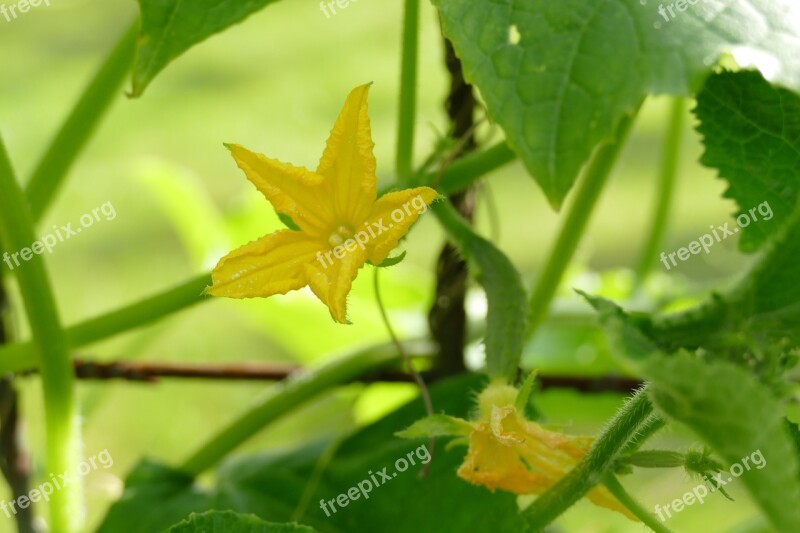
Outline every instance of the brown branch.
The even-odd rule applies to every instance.
[[[428,316],[431,335],[439,347],[439,359],[436,370],[437,375],[453,375],[465,371],[464,352],[467,333],[467,320],[465,306],[468,272],[466,263],[453,245],[448,242],[444,246],[437,260],[435,297]],[[475,124],[473,116],[476,102],[472,86],[468,84],[464,78],[461,65],[449,40],[444,39],[446,67],[450,75],[450,88],[446,103],[446,108],[452,127],[452,137],[458,141],[457,149],[442,162],[442,167],[463,154],[473,150],[476,146],[474,134]],[[449,200],[460,214],[468,220],[472,219],[474,208],[474,195],[471,189],[450,196]]]
[[[277,381],[284,379],[293,373],[303,370],[301,365],[282,363],[241,363],[219,364],[197,363],[170,363],[131,361],[101,362],[79,359],[75,359],[74,364],[77,378],[84,380],[112,380],[116,379],[149,383],[155,383],[160,378],[227,380]],[[545,375],[537,378],[541,389],[568,388],[587,393],[613,392],[628,393],[640,387],[642,382],[638,379],[615,376],[588,377]],[[362,378],[361,382],[414,382],[413,375],[397,370],[381,372]],[[24,375],[36,374],[35,369],[20,373]],[[435,376],[423,374],[429,380]]]
[[[14,386],[12,376],[0,377],[0,469],[10,488],[14,499],[29,493],[30,464],[27,453],[23,447],[20,433],[21,423],[19,416],[19,399],[18,394]],[[34,526],[34,516],[32,506],[17,509],[15,517],[19,533],[35,533],[39,530]],[[0,345],[8,341],[4,321],[7,304],[7,295],[0,279]]]

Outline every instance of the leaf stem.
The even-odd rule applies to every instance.
[[[621,452],[654,410],[647,396],[647,387],[642,387],[626,402],[606,427],[582,461],[557,483],[533,502],[524,513],[531,529],[538,532],[549,524],[580,499],[610,472]]]
[[[69,169],[85,145],[105,112],[113,101],[132,65],[138,26],[138,20],[123,35],[85,90],[38,164],[27,184],[26,193],[34,222],[39,220],[51,203]]]
[[[184,471],[195,476],[214,466],[227,455],[270,423],[327,390],[333,387],[346,384],[365,375],[401,361],[400,355],[392,343],[357,352],[324,365],[317,369],[297,374],[272,387],[267,396],[198,449],[180,468]]]
[[[15,271],[39,360],[44,394],[46,440],[46,466],[48,475],[75,475],[80,447],[80,438],[77,416],[77,402],[74,389],[74,375],[68,352],[67,339],[61,325],[52,291],[41,255],[35,254]],[[22,191],[14,175],[4,144],[0,138],[0,237],[8,250],[22,250],[36,241],[33,219]],[[57,533],[78,531],[82,516],[81,483],[78,481],[55,492],[50,496],[51,530]]]
[[[674,196],[674,190],[680,153],[681,140],[685,115],[685,99],[678,97],[672,99],[669,114],[669,121],[664,139],[659,185],[656,194],[656,205],[649,233],[635,272],[635,280],[636,288],[640,287],[645,281],[658,255],[658,249],[662,245],[666,233],[667,223]]]
[[[572,258],[612,168],[626,139],[635,115],[622,118],[613,141],[598,148],[587,169],[572,204],[569,208],[563,225],[549,256],[549,259],[536,284],[529,302],[530,312],[528,333],[532,336],[545,317],[566,269]]]
[[[397,156],[396,167],[397,179],[402,183],[411,178],[413,161],[414,127],[416,115],[416,88],[418,49],[419,6],[421,0],[404,0],[404,18],[402,38],[402,49],[400,91],[397,142]]]
[[[616,498],[621,503],[644,524],[657,533],[670,533],[670,530],[664,526],[652,515],[648,512],[632,497],[627,492],[614,474],[608,474],[603,483]]]
[[[516,156],[504,141],[485,150],[472,152],[459,158],[452,162],[441,172],[418,173],[413,179],[412,184],[416,186],[431,186],[443,195],[451,195],[462,191],[468,187],[474,182],[489,173],[514,160]]]

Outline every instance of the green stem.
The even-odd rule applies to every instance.
[[[525,512],[526,518],[532,530],[539,531],[549,524],[580,499],[610,472],[627,443],[632,439],[653,410],[647,396],[646,388],[642,388],[621,408],[595,442],[591,449],[581,462],[557,483],[533,502]]]
[[[126,31],[85,90],[69,116],[53,140],[34,171],[26,187],[26,194],[31,209],[33,221],[38,221],[49,206],[70,167],[87,142],[104,113],[116,96],[132,65],[138,25],[138,21]]]
[[[68,347],[74,349],[147,324],[207,299],[203,295],[204,289],[210,285],[210,274],[203,274],[167,291],[93,319],[82,322],[65,330]],[[37,367],[36,352],[32,341],[0,346],[0,374],[20,371]]]
[[[267,425],[323,392],[333,387],[346,384],[362,376],[401,361],[394,344],[389,343],[338,359],[317,369],[291,377],[271,389],[267,397],[263,399],[196,451],[180,468],[184,471],[195,476],[214,466],[228,454]]]
[[[39,358],[44,396],[46,439],[46,460],[47,474],[57,475],[64,474],[75,476],[80,445],[73,371],[69,356],[66,336],[61,327],[55,302],[42,257],[35,253],[26,264],[18,266],[15,272],[34,342]],[[15,177],[3,143],[0,138],[0,238],[10,250],[22,250],[36,241],[33,219],[22,191]],[[78,531],[82,514],[81,485],[78,481],[55,492],[50,496],[51,530],[57,533]]]
[[[633,120],[633,116],[623,118],[619,125],[614,141],[599,148],[592,160],[580,185],[573,203],[569,208],[564,222],[545,267],[536,284],[530,299],[529,336],[533,334],[544,319],[566,269],[572,258],[601,192],[630,130]]]
[[[501,142],[488,149],[478,152],[473,152],[457,160],[448,166],[438,179],[434,173],[424,177],[423,185],[432,184],[442,195],[450,195],[464,190],[475,181],[490,172],[514,160],[516,156],[505,142]]]
[[[657,257],[665,236],[668,218],[674,195],[674,190],[680,153],[680,147],[685,115],[685,103],[684,98],[673,98],[670,109],[669,121],[664,140],[662,161],[656,200],[656,208],[654,212],[648,237],[635,271],[635,282],[638,288],[645,281]]]
[[[414,124],[416,116],[416,89],[418,46],[419,9],[419,0],[404,0],[404,19],[403,32],[399,107],[396,168],[397,178],[401,183],[409,179],[412,173],[414,134]]]
[[[644,524],[657,533],[670,533],[670,530],[664,526],[651,514],[647,511],[633,498],[629,495],[617,478],[613,475],[609,473],[604,480],[604,484],[615,497],[621,503]]]

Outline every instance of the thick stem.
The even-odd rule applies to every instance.
[[[73,369],[69,358],[67,338],[62,328],[42,256],[34,254],[30,260],[16,268],[15,273],[39,358],[44,394],[46,441],[46,461],[47,473],[55,475],[65,474],[74,475],[80,447]],[[15,178],[4,145],[0,139],[0,237],[9,250],[22,250],[36,241],[32,217],[23,193]],[[51,528],[55,533],[78,531],[83,515],[79,481],[52,493],[50,501],[51,513]]]
[[[402,50],[399,105],[396,171],[398,181],[403,182],[411,178],[413,161],[414,127],[416,115],[416,86],[418,53],[419,0],[404,0],[404,18],[402,38]]]
[[[53,140],[34,171],[26,187],[26,193],[34,221],[38,221],[51,203],[70,167],[87,142],[103,115],[117,95],[121,86],[129,71],[133,61],[138,21],[126,31],[85,90],[69,116]]]
[[[598,148],[582,179],[574,200],[567,212],[563,226],[549,255],[549,259],[534,288],[530,301],[529,335],[533,335],[546,316],[551,302],[562,279],[564,273],[572,258],[603,188],[629,132],[633,117],[625,117],[618,126],[614,141]]]
[[[285,381],[273,387],[267,396],[196,451],[180,468],[186,472],[195,476],[214,466],[232,451],[272,422],[325,391],[337,386],[346,384],[365,375],[402,361],[393,344],[381,348],[358,352],[350,356],[338,359],[317,369],[292,376]]]
[[[647,239],[636,269],[635,280],[637,287],[644,283],[658,255],[658,251],[664,240],[670,210],[674,196],[674,190],[680,153],[681,137],[685,115],[685,102],[683,98],[677,97],[672,100],[669,117],[669,123],[665,134],[659,184],[656,194],[655,202],[656,206]]]
[[[582,461],[557,483],[533,502],[525,512],[530,528],[534,531],[539,531],[549,524],[580,499],[610,472],[621,452],[646,420],[653,410],[648,398],[646,388],[642,388],[622,407],[602,433]]]

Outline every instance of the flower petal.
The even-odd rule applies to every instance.
[[[376,265],[380,264],[397,245],[399,240],[408,232],[412,224],[427,210],[427,206],[437,197],[438,193],[433,189],[426,187],[419,187],[388,193],[380,198],[375,202],[369,215],[364,223],[366,229],[372,228],[374,232],[378,234],[367,242],[367,248],[369,252],[369,261]]]
[[[304,168],[295,166],[252,152],[241,146],[233,144],[227,146],[239,167],[243,170],[247,177],[263,194],[279,213],[288,214],[300,228],[311,235],[320,236],[329,231],[333,218],[332,205],[324,186],[325,178]]]
[[[366,262],[366,251],[356,246],[353,251],[345,251],[341,258],[335,257],[332,251],[328,250],[320,261],[315,261],[304,266],[308,284],[320,300],[327,305],[334,319],[340,323],[348,323],[346,315],[346,298],[352,286],[352,281],[356,278],[358,271]]]
[[[374,157],[367,103],[369,84],[356,88],[349,94],[331,132],[316,173],[325,176],[326,184],[335,208],[336,219],[354,226],[360,224],[367,215],[376,197],[376,162]]]
[[[471,483],[483,485],[492,490],[499,489],[518,494],[541,494],[562,479],[588,453],[594,439],[563,434],[546,430],[536,423],[524,419],[513,406],[498,407],[494,406],[489,420],[477,424],[469,439],[469,451],[457,474]],[[603,486],[596,486],[586,495],[593,503],[622,513],[633,520],[638,519]]]
[[[212,285],[208,291],[211,295],[235,298],[265,297],[298,289],[306,285],[305,265],[315,260],[315,255],[324,250],[322,244],[318,241],[300,232],[288,230],[281,230],[258,239],[233,251],[221,259],[212,272]]]

